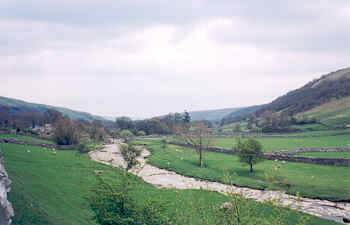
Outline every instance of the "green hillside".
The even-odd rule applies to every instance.
[[[256,105],[258,106],[253,106],[241,108],[238,110],[234,111],[222,118],[221,123],[222,125],[229,124],[240,121],[243,118],[251,114],[256,112],[256,111],[261,109],[264,105]]]
[[[58,111],[67,116],[75,120],[77,120],[81,119],[90,121],[97,120],[105,120],[105,118],[98,116],[93,115],[85,112],[77,111],[62,107],[58,107],[40,104],[35,103],[31,103],[20,100],[4,97],[0,97],[0,106],[4,106],[9,108],[13,112],[29,112],[38,111],[43,112],[49,109],[53,109]]]
[[[224,108],[226,109],[209,110],[193,111],[189,112],[190,116],[191,116],[192,120],[202,120],[217,121],[221,120],[224,117],[230,114],[231,113],[241,110],[243,108]]]
[[[267,111],[274,113],[284,113],[288,115],[306,115],[312,118],[316,118],[327,125],[340,126],[344,126],[350,124],[350,68],[345,68],[325,75],[308,83],[301,88],[291,91],[284,95],[254,111],[239,115],[235,115],[235,113],[223,119],[221,124],[228,124],[239,121],[245,118],[253,117],[253,116],[258,118]]]
[[[336,99],[329,102],[316,107],[312,109],[301,114],[301,115],[305,115],[311,118],[316,118],[321,122],[329,126],[350,126],[350,97],[346,97],[338,100]]]

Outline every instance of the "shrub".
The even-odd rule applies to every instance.
[[[132,197],[131,192],[133,184],[131,175],[124,173],[119,182],[116,184],[111,183],[99,176],[97,176],[98,183],[90,190],[90,193],[87,198],[91,209],[95,213],[93,218],[99,225],[155,225],[153,224],[161,225],[170,224],[168,218],[163,214],[167,207],[167,202],[154,200],[147,200],[141,205],[136,203],[136,202]]]
[[[141,151],[137,149],[136,148],[136,147],[132,145],[121,145],[121,153],[123,157],[127,164],[127,166],[126,170],[130,170],[133,166],[137,165],[137,161],[136,159],[139,155],[140,157]]]

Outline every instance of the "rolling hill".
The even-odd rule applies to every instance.
[[[189,113],[191,117],[192,120],[204,120],[215,121],[219,121],[226,116],[234,112],[241,110],[243,108],[227,108],[223,109],[209,110],[193,111],[190,111]]]
[[[329,125],[342,126],[350,124],[350,68],[345,68],[325,75],[308,83],[299,89],[294,90],[259,108],[254,112],[247,112],[238,116],[234,114],[225,118],[227,119],[222,122],[226,124],[239,120],[243,118],[247,118],[253,115],[258,117],[266,111],[277,112],[285,112],[291,115],[306,115],[311,118],[315,118],[324,123]]]
[[[89,113],[78,111],[77,111],[62,107],[58,107],[40,104],[35,103],[31,103],[16,99],[9,98],[0,96],[0,106],[8,107],[12,112],[31,112],[36,111],[43,112],[49,109],[53,109],[58,111],[67,116],[75,120],[80,120],[80,119],[89,121],[98,120],[106,120],[106,119],[100,116],[93,115]]]

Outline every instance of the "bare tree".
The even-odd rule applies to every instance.
[[[201,121],[193,121],[190,126],[185,125],[181,126],[178,126],[176,130],[176,134],[181,136],[185,142],[187,144],[193,147],[199,155],[199,163],[200,167],[203,167],[203,150],[207,149],[210,145],[211,144],[210,133],[208,127]]]

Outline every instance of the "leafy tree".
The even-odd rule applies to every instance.
[[[254,139],[248,139],[247,141],[243,141],[239,138],[236,145],[236,148],[239,152],[238,156],[239,156],[241,162],[250,165],[250,173],[253,173],[253,165],[254,165],[264,160],[264,155],[262,151],[262,146],[260,142]]]

